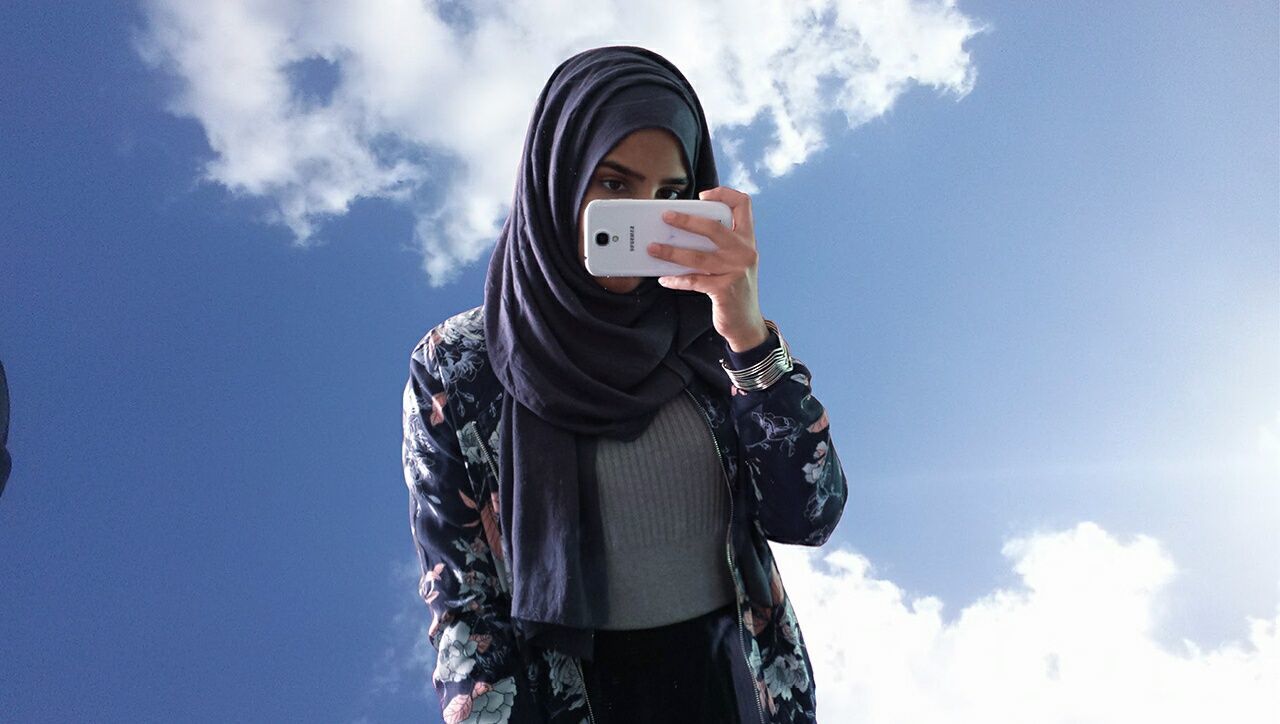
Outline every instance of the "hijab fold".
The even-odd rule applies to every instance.
[[[730,385],[718,362],[724,340],[713,330],[710,300],[703,293],[665,289],[649,276],[632,292],[618,293],[602,288],[578,259],[578,209],[597,165],[628,133],[645,128],[666,129],[679,141],[694,192],[719,185],[704,112],[688,81],[667,59],[640,47],[611,46],[580,52],[557,67],[539,96],[527,130],[512,208],[489,261],[484,292],[484,318],[487,352],[504,390],[499,431],[500,515],[507,542],[503,553],[513,574],[512,619],[525,641],[591,659],[591,634],[604,620],[602,534],[594,475],[595,437],[635,440],[663,406],[697,377],[726,396]]]

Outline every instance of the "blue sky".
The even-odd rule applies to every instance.
[[[1280,563],[1280,32],[1275,3],[1071,4],[960,2],[956,10],[988,28],[964,42],[973,87],[963,95],[908,83],[885,111],[851,128],[840,112],[818,116],[823,143],[776,178],[758,165],[753,174],[762,307],[811,370],[852,489],[844,518],[828,548],[857,554],[906,598],[936,596],[944,627],[995,592],[1028,585],[1002,545],[1096,523],[1116,549],[1172,562],[1174,573],[1150,583],[1147,640],[1174,656],[1188,640],[1205,651],[1239,645],[1248,656],[1249,619],[1276,620]],[[232,189],[210,177],[208,164],[233,158],[206,134],[212,117],[174,108],[188,78],[139,52],[162,4],[10,4],[0,28],[0,353],[11,383],[13,474],[0,505],[0,709],[10,721],[420,721],[436,715],[420,653],[427,608],[416,600],[400,453],[400,397],[412,346],[438,320],[480,303],[484,267],[454,247],[449,281],[434,285],[423,264],[442,237],[423,210],[444,205],[467,146],[404,155],[434,175],[393,179],[339,213],[288,217],[294,186]],[[311,103],[329,103],[335,71],[322,61],[289,76]],[[732,129],[748,160],[772,142],[767,121]],[[377,152],[409,141],[389,136]]]

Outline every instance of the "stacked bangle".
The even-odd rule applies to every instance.
[[[730,369],[723,358],[720,359],[720,364],[735,386],[742,390],[751,391],[762,390],[772,385],[793,369],[793,361],[787,343],[779,331],[775,323],[767,319],[763,321],[767,328],[776,334],[780,343],[771,353],[759,362],[747,368],[736,370]]]

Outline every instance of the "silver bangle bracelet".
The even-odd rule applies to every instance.
[[[789,346],[774,323],[767,319],[763,321],[767,328],[776,334],[780,343],[768,356],[752,366],[739,370],[730,369],[722,357],[719,362],[734,385],[741,390],[750,391],[762,390],[772,385],[793,369],[793,359],[790,354]]]

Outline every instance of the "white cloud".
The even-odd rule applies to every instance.
[[[510,201],[522,139],[537,94],[555,65],[579,50],[610,43],[648,46],[670,59],[689,76],[706,108],[719,148],[723,182],[754,192],[760,175],[777,176],[802,163],[826,144],[822,122],[835,112],[852,128],[883,114],[913,84],[965,96],[977,77],[963,43],[985,29],[955,8],[954,0],[713,0],[673,3],[606,3],[583,0],[523,3],[398,0],[246,0],[203,3],[149,0],[137,48],[146,61],[179,80],[169,110],[200,122],[214,155],[204,170],[205,179],[243,195],[268,199],[274,210],[271,219],[289,226],[298,243],[307,243],[323,219],[344,213],[358,198],[387,197],[405,202],[417,220],[415,236],[432,284],[444,284],[464,264],[480,257],[493,241]],[[319,58],[336,68],[337,82],[325,99],[308,99],[292,67]]]
[[[964,608],[948,623],[941,614],[943,603],[935,597],[909,598],[892,582],[875,578],[867,559],[850,551],[774,546],[780,569],[814,662],[820,720],[873,724],[917,723],[944,724],[1194,722],[1272,722],[1279,712],[1275,687],[1280,680],[1280,618],[1251,620],[1248,641],[1205,652],[1187,640],[1177,652],[1161,647],[1152,613],[1161,602],[1159,594],[1176,570],[1156,541],[1142,535],[1123,543],[1092,523],[1081,523],[1071,530],[1036,534],[1006,542],[1003,551],[1021,580],[1018,588],[996,590]]]

